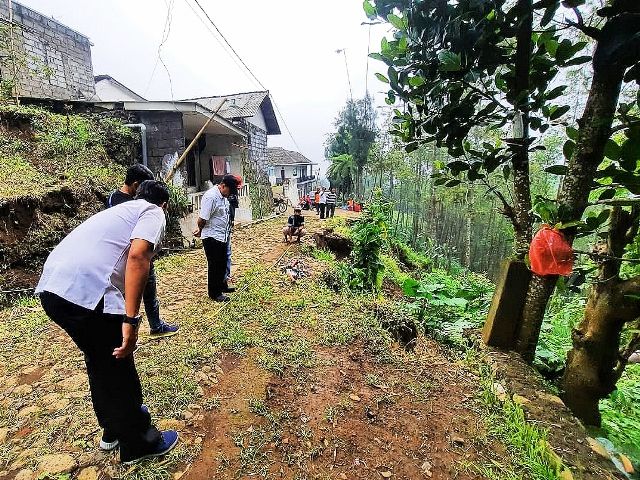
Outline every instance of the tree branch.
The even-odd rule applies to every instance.
[[[495,186],[493,188],[484,178],[483,181],[488,190],[487,193],[491,193],[495,195],[499,199],[503,206],[503,210],[500,213],[510,219],[513,225],[517,230],[518,226],[517,221],[513,208],[507,201],[504,196]]]
[[[600,30],[596,28],[585,25],[581,14],[577,7],[574,7],[573,10],[575,14],[577,19],[577,23],[570,20],[567,20],[566,24],[576,28],[582,32],[586,35],[598,41],[600,37]]]

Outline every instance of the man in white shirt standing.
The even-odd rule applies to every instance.
[[[327,192],[325,188],[326,187],[322,187],[322,191],[321,189],[319,204],[320,204],[320,218],[323,219],[325,218],[326,207],[327,201]]]
[[[232,175],[225,175],[219,184],[208,190],[202,197],[200,211],[196,230],[192,233],[197,237],[201,237],[208,265],[208,297],[217,302],[226,302],[230,300],[228,296],[224,295],[225,287],[225,279],[227,260],[227,244],[229,237],[229,203],[227,199],[232,194],[237,195],[239,184],[238,178]]]
[[[94,410],[99,423],[104,430],[101,448],[110,449],[120,445],[120,460],[124,463],[132,463],[142,459],[165,454],[174,447],[178,440],[178,433],[172,430],[160,432],[151,423],[149,412],[142,404],[142,391],[133,356],[140,319],[139,310],[152,259],[159,249],[166,222],[164,213],[169,197],[168,188],[162,181],[148,180],[141,183],[135,199],[102,211],[86,220],[61,241],[48,257],[36,289],[46,314],[65,330],[84,354]]]

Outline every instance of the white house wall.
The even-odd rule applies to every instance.
[[[265,120],[261,110],[259,110],[257,114],[253,116],[248,119],[249,122],[265,131],[267,131],[266,121]]]
[[[96,94],[99,99],[104,102],[135,101],[141,100],[125,89],[107,79],[104,79],[99,81],[95,84]]]

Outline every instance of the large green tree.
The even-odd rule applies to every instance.
[[[453,2],[446,0],[377,0],[363,3],[369,17],[381,17],[394,26],[394,37],[382,41],[381,52],[373,55],[388,65],[386,75],[379,74],[380,79],[389,84],[388,103],[401,99],[407,108],[396,111],[394,133],[405,140],[408,151],[427,141],[446,147],[454,159],[448,163],[449,175],[439,179],[444,185],[457,185],[462,177],[475,182],[500,168],[512,182],[513,201],[499,191],[495,190],[514,229],[516,255],[522,259],[528,250],[533,226],[529,153],[543,147],[537,140],[548,128],[565,123],[567,88],[559,72],[592,60],[594,74],[583,115],[569,131],[564,150],[568,161],[566,167],[554,171],[563,175],[552,220],[563,225],[569,239],[574,240],[578,223],[584,214],[613,129],[625,130],[629,141],[634,142],[636,124],[629,110],[620,115],[621,123],[612,128],[622,83],[638,80],[640,72],[640,3],[623,0],[615,0],[598,12],[601,23],[585,24],[583,14],[587,11],[584,0],[516,0],[468,0]],[[588,370],[590,374],[573,383],[565,380],[566,398],[576,413],[591,423],[597,423],[597,400],[611,388],[610,382],[602,382],[603,361],[608,359],[592,351],[604,348],[604,343],[589,340],[579,345],[588,361],[574,361],[573,373]],[[514,345],[528,361],[533,357],[546,305],[557,278],[532,276]],[[479,125],[502,131],[502,141],[475,144],[470,141],[471,132]],[[595,379],[601,382],[588,391],[589,400],[580,404],[571,402],[579,389]],[[614,174],[617,184],[629,187],[638,174],[632,170]],[[617,335],[607,326],[606,315],[595,314],[592,323],[607,331],[607,338]],[[592,47],[593,57],[579,53],[588,46]],[[589,227],[597,226],[593,220],[584,222]],[[505,128],[512,123],[512,133]]]
[[[371,148],[375,141],[377,133],[376,116],[371,97],[367,95],[363,99],[349,100],[344,108],[340,112],[335,122],[336,132],[329,135],[326,144],[326,158],[331,159],[345,155],[349,155],[353,160],[356,170],[353,184],[357,196],[362,196],[362,188],[363,172],[368,160]]]

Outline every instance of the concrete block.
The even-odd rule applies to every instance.
[[[516,333],[519,327],[518,323],[520,319],[531,277],[531,272],[523,261],[515,260],[506,260],[503,264],[487,318],[482,331],[482,340],[488,345],[500,348],[509,349],[514,346]]]

